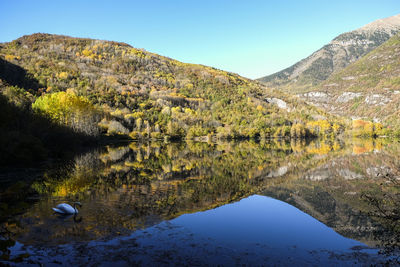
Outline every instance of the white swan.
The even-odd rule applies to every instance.
[[[78,208],[77,210],[76,205],[80,205],[78,206],[82,207],[82,204],[79,202],[74,202],[73,207],[71,205],[64,203],[57,205],[56,208],[52,208],[56,213],[63,214],[77,214],[78,212]]]

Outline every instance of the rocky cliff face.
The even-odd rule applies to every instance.
[[[365,118],[383,122],[388,125],[399,125],[398,108],[400,104],[400,60],[400,34],[397,34],[380,46],[359,60],[333,75],[319,85],[314,87],[310,87],[308,92],[299,94],[300,97],[315,105],[320,106],[332,113],[355,118]]]
[[[330,77],[332,73],[336,73],[357,60],[379,46],[400,31],[400,14],[391,17],[375,21],[356,30],[346,33],[340,35],[334,39],[329,43],[308,57],[302,60],[290,67],[274,74],[260,78],[259,80],[272,87],[277,87],[291,91],[299,92],[304,90],[310,86],[314,86],[320,83]]]

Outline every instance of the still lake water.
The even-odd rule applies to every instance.
[[[122,266],[141,265],[309,265],[343,265],[398,264],[400,237],[399,207],[400,201],[400,145],[397,141],[374,140],[320,141],[287,143],[282,141],[258,142],[184,143],[132,143],[128,145],[107,147],[77,156],[74,160],[41,170],[5,171],[1,172],[0,232],[0,264],[57,266],[64,265]],[[78,200],[83,204],[77,216],[61,217],[54,214],[51,208],[62,202],[71,203]]]

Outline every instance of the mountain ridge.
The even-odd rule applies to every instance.
[[[290,92],[299,92],[304,91],[307,87],[314,86],[325,80],[333,73],[339,71],[368,53],[386,41],[391,37],[400,31],[400,14],[394,16],[372,22],[353,31],[348,32],[335,37],[332,41],[310,55],[291,66],[283,70],[267,76],[257,79],[270,87],[275,87]]]
[[[308,91],[299,94],[300,98],[304,99],[310,103],[324,108],[326,111],[344,116],[356,118],[367,118],[371,120],[380,121],[392,127],[399,125],[398,110],[400,103],[400,64],[398,59],[400,58],[400,33],[398,33],[380,46],[339,72],[334,74],[325,81],[314,87],[310,87]]]

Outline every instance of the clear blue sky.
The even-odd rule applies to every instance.
[[[400,0],[298,0],[294,1],[284,0],[263,1],[209,0],[158,0],[124,1],[112,0],[80,1],[70,0],[66,1],[16,0],[0,0],[0,42],[10,41],[26,34],[41,32],[126,42],[135,47],[140,48],[185,62],[202,64],[237,73],[250,78],[257,78],[280,70],[287,67],[310,54],[341,33],[355,29],[374,20],[394,15],[400,13]]]

